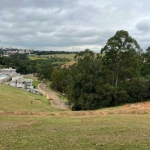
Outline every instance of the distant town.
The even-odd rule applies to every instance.
[[[25,49],[11,48],[12,47],[8,48],[5,48],[1,47],[0,50],[0,56],[6,56],[6,57],[10,55],[16,54],[17,53],[21,54],[34,55],[44,55],[59,54],[76,54],[79,52],[75,52],[63,51],[56,51],[48,50],[50,51],[40,50],[35,50]]]
[[[24,49],[10,48],[2,48],[4,47],[0,48],[0,54],[4,56],[8,56],[12,54],[18,53],[23,54],[30,54],[33,50]]]

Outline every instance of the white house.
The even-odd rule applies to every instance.
[[[10,85],[16,87],[26,89],[33,89],[32,81],[34,80],[30,79],[23,79],[21,76],[19,79],[19,76],[17,80],[17,78],[15,79],[14,77],[12,81],[10,81]]]
[[[17,74],[16,71],[16,69],[8,68],[3,68],[5,69],[1,69],[0,71],[2,75],[13,76]]]

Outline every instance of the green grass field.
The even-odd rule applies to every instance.
[[[70,58],[68,59],[74,60],[74,58],[75,54],[54,54],[52,55],[44,55],[36,56],[32,56],[28,57],[32,60],[39,59],[47,59],[52,57],[65,58]]]
[[[48,59],[44,57],[31,56],[29,56],[29,59],[31,60],[44,59]]]
[[[150,146],[150,127],[149,129],[150,121],[150,115],[113,115],[103,116],[73,117],[65,116],[67,117],[45,116],[29,116],[22,115],[18,116],[0,116],[0,149],[3,150],[9,149],[14,150],[26,150],[30,149],[35,150],[56,150],[54,149],[63,150],[100,150],[98,149],[107,150],[149,150]]]
[[[123,114],[115,113],[115,110],[122,110],[122,107],[111,108],[102,110],[103,111],[114,111],[106,114],[104,113],[100,114],[101,110],[95,111],[89,111],[76,112],[66,111],[58,109],[51,107],[48,100],[43,96],[34,95],[19,89],[3,85],[0,84],[0,150],[150,150],[150,112],[143,113],[133,113]],[[40,113],[33,113],[38,111]],[[31,111],[32,113],[26,113]],[[31,105],[31,100],[33,102]],[[20,114],[17,112],[22,112]]]
[[[75,54],[55,54],[53,55],[49,55],[49,56],[61,58],[70,58],[68,59],[74,60],[74,58]]]

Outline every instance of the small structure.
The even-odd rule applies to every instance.
[[[10,81],[10,85],[18,88],[27,89],[33,89],[32,81],[34,80],[30,79],[24,79],[21,75],[20,77],[12,78],[12,81]]]

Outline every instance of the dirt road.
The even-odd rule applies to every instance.
[[[49,89],[47,89],[45,84],[44,83],[40,83],[38,87],[38,88],[41,92],[47,96],[47,99],[53,99],[51,100],[50,101],[52,106],[55,107],[63,109],[69,109],[69,106],[64,103],[66,102],[61,101],[59,97],[57,96],[55,92]]]

